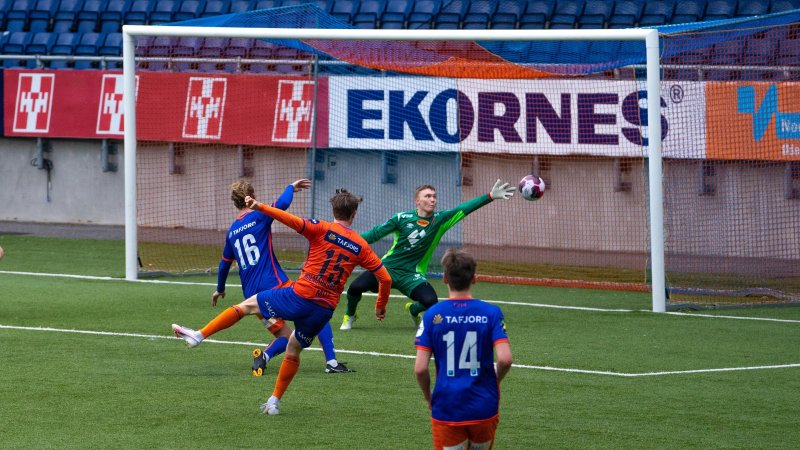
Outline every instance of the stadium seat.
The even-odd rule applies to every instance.
[[[511,24],[511,28],[516,28],[519,23],[521,17],[525,10],[526,3],[510,0],[500,0],[494,14],[490,20],[493,28],[495,28],[495,24],[505,24],[500,26],[502,27]]]
[[[254,10],[271,9],[276,7],[280,7],[282,4],[281,0],[257,0],[255,4],[252,6]]]
[[[253,59],[276,59],[276,51],[277,45],[260,39],[255,39],[257,40],[253,40],[251,46],[247,50],[246,57]]]
[[[613,1],[605,1],[601,2],[597,1],[590,1],[586,3],[583,11],[578,20],[581,28],[584,28],[584,25],[591,25],[597,28],[604,28],[606,23],[608,22],[613,12],[615,6]]]
[[[800,1],[796,0],[773,0],[771,4],[770,13],[777,13],[789,11],[800,8]]]
[[[710,0],[706,8],[706,13],[703,19],[705,21],[729,19],[735,17],[737,6],[737,0]]]
[[[10,32],[6,40],[2,46],[2,54],[24,54],[26,48],[31,41],[33,35],[27,32],[19,31]]]
[[[774,63],[778,66],[791,66],[795,68],[797,67],[797,63],[800,59],[800,39],[783,39],[779,41],[779,46]]]
[[[465,16],[469,6],[469,1],[463,0],[451,0],[444,3],[440,9],[434,20],[434,24],[455,24],[458,29],[462,21]]]
[[[179,6],[179,2],[175,0],[161,0],[156,3],[156,5],[150,14],[150,24],[154,24],[167,23],[173,21],[173,16],[177,11]]]
[[[74,29],[77,16],[83,5],[83,0],[61,0],[56,11],[55,10],[52,26],[52,31],[57,33],[70,32]]]
[[[358,9],[351,22],[358,28],[370,28],[366,25],[372,24],[372,28],[376,28],[383,13],[386,5],[386,2],[382,0],[362,0]]]
[[[742,17],[766,14],[769,12],[770,4],[770,0],[749,0],[745,1],[739,2],[738,8],[736,14],[737,17]]]
[[[408,16],[409,28],[412,28],[411,23],[415,25],[413,28],[426,28],[424,24],[428,24],[427,29],[432,24],[433,20],[438,13],[441,7],[441,0],[420,0],[415,2],[414,2]]]
[[[564,41],[559,43],[558,48],[558,62],[563,63],[575,64],[586,62],[589,56],[590,41]]]
[[[148,23],[150,11],[152,10],[153,2],[146,0],[134,0],[128,9],[124,14],[124,20],[126,24],[136,24],[140,25]]]
[[[710,48],[701,48],[699,49],[683,52],[665,57],[662,62],[666,67],[664,69],[664,77],[677,80],[694,81],[700,79],[700,70],[710,62]],[[679,66],[701,66],[699,67],[677,67]]]
[[[252,40],[245,38],[231,38],[228,42],[223,50],[223,56],[231,58],[247,58],[248,51],[252,44]]]
[[[179,5],[172,18],[173,21],[181,21],[190,20],[199,17],[205,6],[204,1],[202,0],[182,0]]]
[[[706,8],[706,0],[677,0],[674,13],[669,22],[673,24],[684,23],[690,23],[699,21],[704,17]]]
[[[337,19],[347,23],[350,23],[358,9],[359,3],[354,0],[336,0],[332,5],[330,11],[330,15]]]
[[[380,18],[381,27],[385,28],[383,24],[387,22],[395,23],[399,22],[403,24],[400,28],[404,27],[412,4],[412,0],[387,0],[384,10]]]
[[[50,30],[51,26],[51,22],[55,15],[58,4],[58,0],[37,0],[29,14],[29,19],[28,30],[32,33],[36,33]]]
[[[35,2],[32,0],[14,0],[10,7],[6,12],[5,17],[5,31],[11,32],[28,31],[29,10],[33,9]]]
[[[647,26],[660,25],[669,23],[674,13],[675,5],[675,0],[651,0],[646,2],[642,14],[640,21],[640,26]]]
[[[552,18],[550,20],[550,26],[552,29],[554,24],[558,26],[568,25],[571,29],[577,21],[579,16],[581,15],[585,5],[584,0],[559,0],[556,5]]]
[[[120,32],[123,18],[129,7],[128,0],[107,0],[104,9],[100,12],[97,27],[98,31],[102,33]]]
[[[122,50],[122,33],[108,33],[98,49],[98,56],[121,56]],[[122,61],[115,61],[106,61],[106,69],[110,69],[112,70],[122,68]]]
[[[76,18],[75,27],[76,31],[81,33],[88,32],[94,32],[97,28],[97,26],[104,3],[100,0],[86,0],[83,5],[80,11],[78,11]]]
[[[405,29],[405,24],[403,20],[397,20],[390,18],[389,19],[381,20],[379,25],[381,29]]]
[[[49,54],[56,41],[57,34],[49,32],[39,32],[34,34],[31,40],[27,45],[25,49],[25,54],[37,54],[42,55]]]
[[[255,5],[255,2],[251,0],[233,0],[230,5],[230,13],[238,13],[245,12],[253,10],[253,6]]]
[[[87,33],[83,33],[74,49],[74,56],[97,56],[100,45],[105,38],[105,34],[94,32]],[[94,69],[99,67],[99,61],[75,60],[73,67],[76,69]]]
[[[201,17],[207,17],[220,15],[227,14],[230,10],[230,1],[224,0],[207,0],[205,8],[201,14]]]
[[[635,0],[621,0],[616,2],[614,8],[612,16],[609,19],[609,28],[628,28],[631,23],[636,24],[641,17],[644,6],[642,2]]]

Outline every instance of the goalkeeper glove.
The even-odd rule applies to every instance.
[[[490,192],[489,195],[492,200],[501,199],[507,200],[513,196],[515,188],[504,182],[499,178],[495,183]]]

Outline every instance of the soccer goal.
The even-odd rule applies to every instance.
[[[599,30],[388,30],[125,25],[123,29],[126,262],[126,278],[135,280],[141,273],[215,269],[226,229],[236,215],[226,187],[240,177],[252,181],[262,201],[272,202],[291,180],[308,177],[315,181],[311,193],[297,193],[289,212],[328,219],[327,199],[338,186],[365,196],[354,226],[360,232],[386,221],[394,213],[414,209],[414,187],[427,184],[435,185],[441,210],[487,193],[497,177],[516,185],[527,174],[541,175],[549,187],[542,199],[530,203],[518,195],[507,201],[498,200],[472,213],[442,237],[439,247],[464,246],[479,256],[479,273],[496,281],[651,291],[653,312],[666,310],[662,183],[663,102],[660,78],[658,31],[651,29]],[[572,70],[588,64],[587,50],[614,48],[633,42],[647,63],[622,75],[614,67],[587,75]],[[303,244],[287,229],[275,224],[275,246],[284,265],[301,264]],[[297,67],[302,51],[313,52],[308,65]],[[380,253],[393,244],[388,237],[373,245]],[[188,269],[157,266],[159,261],[188,264]],[[293,54],[290,62],[280,54],[288,42]],[[565,55],[573,58],[571,64],[553,63]],[[538,61],[525,61],[533,53]]]

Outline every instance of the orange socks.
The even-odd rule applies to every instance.
[[[199,331],[206,338],[212,335],[237,323],[244,315],[238,306],[231,306],[225,310],[212,320],[204,327]]]
[[[274,390],[272,395],[280,399],[292,381],[299,368],[300,362],[299,357],[286,354],[280,367],[276,381]]]

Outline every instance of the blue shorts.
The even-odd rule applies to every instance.
[[[314,338],[330,320],[333,314],[333,310],[317,304],[296,294],[291,287],[262,291],[257,294],[257,302],[260,312],[263,317],[281,318],[293,321],[295,326],[295,336],[304,349],[310,346]]]

